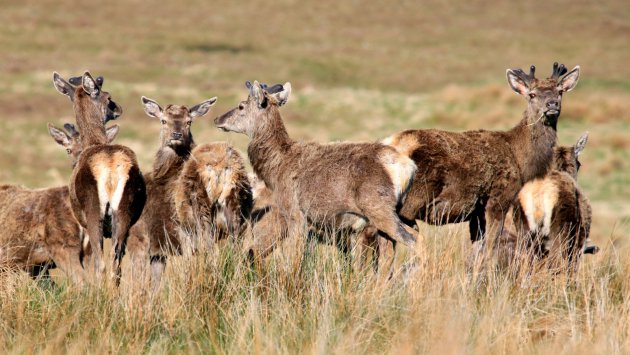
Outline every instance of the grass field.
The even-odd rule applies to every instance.
[[[193,128],[197,143],[226,140],[245,151],[246,138],[214,129],[211,119],[236,105],[246,94],[243,81],[293,82],[293,95],[282,113],[291,136],[311,140],[378,140],[405,128],[506,129],[518,123],[526,102],[510,90],[505,79],[505,68],[536,66],[538,76],[549,75],[553,61],[582,66],[578,88],[565,95],[558,130],[560,144],[570,145],[586,130],[591,134],[583,156],[579,183],[593,204],[592,239],[603,248],[597,256],[587,257],[575,282],[542,274],[524,285],[519,278],[493,271],[481,283],[465,269],[463,261],[470,248],[463,226],[428,228],[416,251],[423,262],[413,275],[387,281],[368,272],[351,272],[332,248],[320,246],[305,254],[289,243],[269,260],[268,266],[254,272],[245,268],[229,248],[190,260],[172,259],[161,295],[152,301],[126,284],[121,291],[66,288],[61,275],[58,288],[44,287],[20,274],[0,275],[0,351],[17,353],[44,352],[179,352],[377,353],[384,352],[459,353],[630,353],[630,53],[630,3],[626,1],[563,1],[530,2],[486,1],[359,2],[311,1],[235,2],[117,1],[75,4],[71,1],[3,0],[0,5],[0,130],[4,133],[0,153],[0,181],[41,188],[67,183],[71,170],[64,151],[47,135],[46,122],[58,124],[74,120],[69,100],[53,90],[52,71],[75,76],[87,69],[105,77],[105,87],[124,110],[118,142],[136,150],[143,169],[148,170],[158,143],[159,124],[142,113],[141,94],[163,103],[192,105],[212,96],[220,97],[209,116],[196,122]]]

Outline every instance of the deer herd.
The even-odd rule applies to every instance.
[[[579,80],[579,65],[567,73],[565,66],[554,63],[550,78],[536,79],[534,65],[527,74],[522,69],[506,70],[509,86],[528,103],[521,120],[511,130],[452,132],[433,129],[413,129],[393,134],[379,142],[343,142],[323,144],[293,140],[288,134],[279,109],[290,100],[291,83],[272,85],[246,82],[248,96],[234,108],[214,119],[215,126],[223,131],[241,133],[249,138],[247,154],[254,173],[248,175],[240,152],[225,142],[196,145],[191,132],[192,123],[208,113],[217,100],[216,96],[191,107],[180,105],[162,105],[146,97],[140,98],[145,112],[161,129],[158,149],[151,168],[141,172],[136,156],[131,148],[114,143],[120,126],[106,124],[122,115],[122,109],[103,88],[104,80],[87,73],[66,80],[54,72],[54,87],[71,100],[77,125],[66,123],[63,130],[49,124],[48,129],[53,139],[67,151],[73,171],[68,186],[32,190],[17,185],[0,185],[0,272],[10,269],[24,269],[33,277],[49,277],[49,269],[58,267],[76,284],[102,281],[107,269],[115,285],[120,284],[122,257],[129,254],[133,270],[147,270],[154,290],[158,290],[169,256],[187,257],[213,247],[220,240],[242,241],[246,236],[252,241],[242,250],[245,262],[259,262],[286,238],[314,238],[318,240],[333,240],[346,255],[353,244],[361,255],[361,267],[371,257],[373,268],[400,244],[413,250],[419,231],[418,221],[435,225],[468,222],[473,256],[482,251],[504,256],[508,263],[520,252],[533,260],[561,262],[569,274],[576,270],[582,254],[596,253],[599,248],[590,242],[591,206],[577,184],[578,158],[588,140],[586,132],[573,146],[557,146],[557,128],[563,94],[572,90]],[[112,238],[111,254],[104,256],[104,238]]]

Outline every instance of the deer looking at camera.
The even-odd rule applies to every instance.
[[[87,255],[91,254],[90,246],[80,226],[72,214],[68,186],[39,189],[30,189],[14,185],[0,185],[0,192],[0,261],[0,269],[7,267],[20,269],[28,271],[32,277],[49,277],[48,269],[58,267],[77,284],[82,284],[85,279],[84,267]],[[64,124],[65,131],[48,124],[49,133],[58,144],[65,148],[74,166],[82,150],[81,137],[72,124]],[[113,125],[107,129],[107,139],[111,142],[118,133],[118,125]]]
[[[528,104],[521,121],[509,131],[494,131],[480,130],[457,133],[433,129],[407,130],[389,137],[383,141],[414,161],[418,167],[410,190],[399,212],[401,219],[409,225],[415,225],[416,218],[436,225],[468,221],[471,240],[475,242],[482,239],[488,231],[494,235],[500,234],[506,214],[524,184],[547,173],[553,159],[553,150],[557,140],[556,129],[561,110],[561,102],[563,94],[572,90],[578,82],[580,68],[577,66],[567,74],[565,66],[555,63],[551,77],[544,79],[536,79],[534,65],[528,74],[519,69],[507,71],[508,83],[515,92],[525,97]]]
[[[154,291],[158,288],[166,264],[167,256],[185,253],[190,249],[189,243],[180,238],[173,193],[176,188],[177,180],[183,169],[185,162],[191,157],[191,152],[195,146],[191,130],[192,123],[198,118],[204,116],[216,102],[217,98],[212,98],[192,107],[176,105],[167,105],[164,109],[155,101],[143,96],[141,100],[146,114],[150,117],[158,119],[161,125],[160,136],[160,145],[155,157],[152,170],[145,175],[147,191],[147,201],[144,211],[138,224],[132,228],[130,250],[131,254],[147,254],[150,259],[151,279]]]
[[[105,269],[103,258],[103,247],[104,231],[111,222],[112,252],[112,275],[116,285],[120,283],[121,269],[121,261],[124,254],[129,230],[140,217],[146,200],[145,184],[137,162],[135,153],[127,147],[120,145],[110,145],[106,133],[105,123],[109,120],[118,118],[122,112],[121,107],[112,100],[110,94],[102,90],[103,80],[101,76],[95,80],[88,71],[80,79],[72,78],[73,85],[54,72],[53,83],[59,92],[69,97],[72,102],[84,149],[74,168],[69,186],[71,206],[75,217],[88,234],[93,251],[94,265],[98,280],[102,279]]]
[[[287,102],[292,87],[288,82],[272,93],[256,82],[249,87],[249,97],[233,109],[215,119],[215,124],[219,129],[245,134],[249,137],[248,155],[256,175],[262,179],[271,192],[275,223],[271,223],[279,239],[298,236],[307,224],[322,228],[341,228],[359,223],[364,225],[368,221],[390,238],[408,245],[414,245],[416,238],[401,222],[396,214],[396,207],[404,197],[416,168],[412,160],[381,143],[342,143],[320,144],[312,142],[299,142],[289,138],[278,108]],[[248,252],[251,258],[263,257],[272,251],[276,241],[272,243],[257,244]]]

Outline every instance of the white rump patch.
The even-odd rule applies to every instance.
[[[104,215],[106,212],[106,210],[109,199],[107,188],[107,184],[109,179],[108,171],[106,167],[102,165],[97,166],[98,171],[97,184],[98,193],[100,208],[101,215]]]
[[[540,230],[541,235],[549,236],[551,228],[551,220],[554,208],[558,200],[558,189],[551,179],[538,179],[525,184],[519,193],[519,202],[527,220],[529,231],[534,232]]]
[[[117,164],[116,170],[117,178],[117,183],[116,187],[112,196],[110,205],[113,211],[117,211],[122,197],[127,180],[128,176],[127,171],[127,167],[123,164]]]
[[[392,182],[395,192],[396,198],[400,201],[402,196],[406,193],[411,184],[413,178],[417,168],[414,162],[409,157],[391,152],[390,153],[380,158]]]

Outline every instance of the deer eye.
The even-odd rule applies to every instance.
[[[242,103],[240,103],[238,108],[240,109],[238,110],[243,110],[244,108],[244,104]]]
[[[165,125],[167,122],[166,120],[161,120],[161,124]]]
[[[529,95],[530,99],[534,99],[536,96],[536,94],[534,93],[529,93]]]
[[[187,121],[186,124],[189,128],[190,127],[192,123],[192,121]]]
[[[72,150],[71,152],[71,149],[67,148],[66,150],[67,154],[71,154]]]

